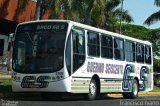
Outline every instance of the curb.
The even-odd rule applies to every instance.
[[[7,79],[11,79],[11,75],[8,75],[0,74],[0,80]]]
[[[156,96],[160,95],[160,92],[141,92],[140,91],[139,96]],[[0,94],[0,98],[4,98],[2,99],[7,98],[14,97],[15,96],[14,93],[10,92],[12,93],[7,93],[3,92],[5,93],[1,92]],[[116,93],[118,94],[106,94],[106,96],[111,97],[123,97],[121,93]],[[25,95],[27,94],[20,93],[20,95],[26,96]],[[34,92],[33,95],[35,95]],[[32,94],[31,93],[31,95],[32,95]]]
[[[160,92],[139,92],[138,95],[141,96],[153,96],[160,95]],[[116,94],[107,94],[107,96],[112,97],[122,97],[122,94],[120,93]]]

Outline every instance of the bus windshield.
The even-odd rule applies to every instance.
[[[17,32],[15,38],[14,46],[13,51],[13,69],[15,72],[22,73],[30,73],[28,74],[35,73],[49,73],[58,71],[63,68],[64,48],[64,44],[66,37],[67,28],[65,28],[67,25],[65,24],[56,25],[52,23],[53,24],[50,24],[48,23],[46,27],[46,24],[41,24],[43,25],[37,26],[40,24],[36,24],[35,23],[34,28],[31,27],[33,27],[33,24],[28,25],[20,27],[17,28]],[[63,25],[65,25],[61,29],[59,28]],[[34,29],[35,28],[37,28],[38,29]],[[64,30],[62,30],[63,28],[64,28]]]

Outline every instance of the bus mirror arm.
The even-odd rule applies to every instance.
[[[8,42],[12,42],[15,34],[14,33],[10,33],[8,38]]]

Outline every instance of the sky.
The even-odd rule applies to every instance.
[[[124,3],[123,8],[129,11],[129,14],[133,17],[134,21],[132,24],[141,25],[145,26],[145,27],[153,29],[156,28],[160,28],[160,21],[157,21],[156,23],[149,26],[147,25],[143,25],[144,22],[147,18],[148,17],[153,13],[159,10],[160,10],[160,7],[156,7],[154,4],[154,0],[124,0]]]

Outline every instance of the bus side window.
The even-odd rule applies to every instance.
[[[131,41],[126,40],[125,43],[125,49],[126,61],[131,62],[135,62],[135,43]]]
[[[136,50],[137,54],[136,52],[136,58],[137,62],[142,63],[144,62],[144,46],[142,44],[138,43],[136,45]]]
[[[98,57],[100,56],[100,47],[99,34],[95,32],[88,32],[88,54],[89,56]]]
[[[145,46],[145,61],[147,64],[151,64],[151,47],[149,46]]]
[[[84,62],[85,58],[85,35],[84,37],[85,34],[83,30],[82,29],[74,28],[72,30],[73,46],[73,72],[77,70]]]
[[[73,41],[74,47],[74,53],[80,54],[84,54],[84,49],[83,45],[84,47],[83,41],[84,43],[83,38],[83,37],[77,33],[73,34],[74,36],[73,40],[74,42]]]
[[[102,35],[101,38],[101,56],[104,58],[113,58],[113,40],[111,36]]]
[[[117,60],[122,60],[122,62],[125,58],[124,47],[124,41],[122,39],[116,38],[114,40],[114,58]]]

